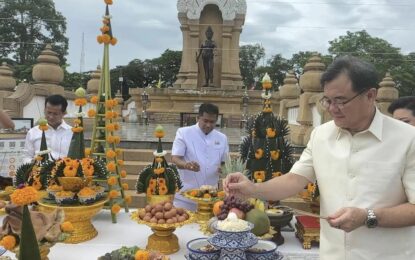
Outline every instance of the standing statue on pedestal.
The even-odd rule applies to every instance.
[[[216,44],[215,43],[212,39],[213,35],[213,31],[210,25],[206,30],[205,34],[207,39],[206,40],[201,46],[198,53],[196,58],[196,62],[198,63],[200,55],[202,55],[203,64],[205,76],[205,83],[204,87],[208,87],[212,85],[213,83],[213,78],[214,56],[214,49],[216,48]]]

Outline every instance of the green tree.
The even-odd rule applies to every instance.
[[[54,51],[58,53],[63,65],[66,62],[65,57],[68,47],[68,40],[65,36],[66,28],[66,23],[65,19],[60,12],[56,11],[53,0],[3,0],[0,6],[0,17],[3,18],[0,23],[0,36],[1,42],[0,55],[2,59],[9,58],[13,60],[13,65],[16,71],[15,76],[21,80],[31,78],[31,74],[27,74],[35,62],[46,43],[52,43]]]
[[[251,88],[252,84],[255,84],[255,78],[259,78],[259,74],[257,74],[256,70],[258,66],[258,62],[265,56],[265,50],[262,46],[258,44],[252,45],[244,45],[240,47],[239,56],[239,63],[242,79],[244,83],[245,87]]]
[[[162,54],[159,58],[155,59],[154,61],[158,68],[159,74],[164,83],[162,86],[165,87],[173,86],[173,83],[176,81],[179,70],[180,69],[182,52],[180,51],[174,51],[167,49]]]
[[[368,61],[374,64],[379,73],[380,79],[384,77],[387,71],[390,71],[399,89],[400,95],[407,95],[414,92],[415,80],[413,60],[410,55],[406,56],[400,53],[400,48],[394,47],[388,42],[380,38],[370,36],[364,29],[363,31],[351,32],[347,32],[347,34],[330,41],[329,53],[336,57],[346,55],[352,55]]]
[[[277,54],[273,56],[272,57],[268,62],[270,68],[270,72],[269,70],[268,73],[270,77],[273,82],[273,89],[278,91],[278,87],[282,85],[285,78],[286,73],[290,70],[292,69],[292,63],[288,60],[284,58],[283,58],[281,54]]]

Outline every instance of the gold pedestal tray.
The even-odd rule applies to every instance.
[[[92,224],[91,219],[102,209],[104,204],[109,200],[105,199],[89,205],[67,206],[59,206],[55,204],[50,204],[43,202],[39,202],[39,211],[50,212],[58,208],[63,209],[65,214],[65,221],[70,221],[75,229],[68,238],[63,242],[73,244],[82,242],[90,240],[99,234]]]
[[[146,209],[139,209],[131,214],[131,218],[136,221],[140,224],[144,224],[150,227],[153,232],[153,234],[148,237],[148,241],[146,249],[152,251],[158,251],[164,254],[171,254],[176,252],[180,249],[178,241],[178,237],[173,233],[175,229],[182,226],[186,224],[192,223],[194,219],[193,213],[186,211],[189,217],[186,221],[178,223],[172,224],[157,224],[144,221],[139,218],[139,212]]]
[[[184,197],[193,201],[197,203],[196,221],[200,224],[204,224],[207,222],[214,216],[213,211],[213,206],[215,202],[221,199],[222,198],[217,197],[209,198],[202,198],[191,196],[190,193],[194,190],[189,190],[181,193]]]

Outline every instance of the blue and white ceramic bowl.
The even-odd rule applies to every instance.
[[[258,240],[258,243],[245,251],[247,259],[248,260],[273,260],[280,259],[276,250],[277,250],[277,246],[274,242],[265,240]]]
[[[75,200],[74,198],[75,194],[72,192],[59,192],[55,193],[55,200],[58,205],[69,205],[74,204]]]
[[[241,231],[226,231],[222,230],[217,227],[217,222],[213,224],[213,228],[216,230],[215,234],[208,239],[211,244],[219,248],[225,248],[230,251],[248,248],[256,244],[258,239],[255,235],[250,232],[254,226],[252,223],[248,222],[248,229]]]
[[[207,251],[202,248],[207,247],[211,246],[212,245],[208,242],[207,238],[198,238],[193,240],[192,240],[187,243],[187,248],[188,252],[187,259],[192,260],[218,260],[220,256],[220,249],[215,248],[212,250]]]
[[[83,196],[78,194],[78,200],[80,203],[81,204],[86,205],[94,203],[96,200],[96,194]]]

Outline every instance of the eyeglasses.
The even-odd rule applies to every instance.
[[[330,105],[336,106],[339,109],[343,109],[345,105],[352,101],[357,97],[369,90],[370,89],[363,89],[363,90],[357,93],[356,95],[349,99],[344,101],[337,99],[332,100],[326,97],[324,97],[319,101],[322,106],[326,109],[327,109],[331,106]]]

